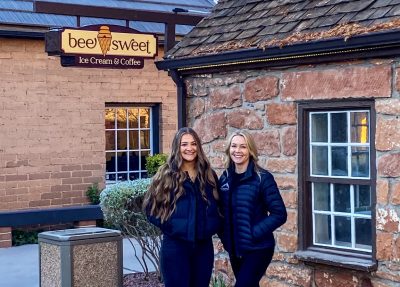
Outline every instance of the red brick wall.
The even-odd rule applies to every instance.
[[[0,211],[21,209],[76,205],[87,203],[85,192],[87,187],[95,182],[104,183],[105,163],[104,148],[105,144],[104,121],[105,103],[111,102],[126,103],[161,103],[161,118],[160,122],[162,150],[168,152],[177,125],[176,90],[174,83],[165,72],[161,72],[156,69],[153,60],[146,60],[143,70],[122,70],[61,67],[59,57],[49,57],[44,51],[44,40],[1,39],[0,44],[0,127]]]
[[[261,154],[260,163],[274,174],[287,207],[288,215],[288,222],[276,232],[277,246],[273,261],[261,282],[261,286],[275,287],[298,286],[317,287],[334,286],[368,286],[393,287],[400,282],[400,207],[400,69],[397,61],[381,60],[329,64],[327,65],[294,67],[280,70],[264,70],[198,75],[186,79],[188,94],[187,102],[188,106],[187,122],[196,129],[203,140],[205,149],[214,167],[220,170],[223,166],[225,140],[230,131],[240,128],[249,130],[255,137]],[[297,197],[297,100],[326,100],[343,98],[376,98],[377,119],[376,137],[377,161],[377,257],[379,264],[378,271],[369,274],[324,266],[311,267],[295,259],[294,253],[297,249],[297,236],[298,232],[297,219],[298,214]],[[227,263],[220,250],[217,250],[217,269],[226,269]]]

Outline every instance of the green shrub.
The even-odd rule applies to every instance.
[[[149,177],[153,176],[158,170],[159,167],[165,163],[166,163],[168,156],[167,154],[156,154],[154,155],[150,155],[146,157],[146,162],[145,166]]]
[[[42,231],[32,231],[16,230],[12,230],[12,245],[14,246],[18,246],[28,244],[37,244],[38,242],[38,233]]]
[[[122,182],[107,186],[100,194],[100,205],[103,212],[104,220],[119,230],[129,239],[134,250],[135,256],[141,265],[148,277],[149,269],[148,264],[152,265],[160,277],[160,270],[159,251],[160,247],[161,231],[149,222],[142,210],[142,205],[144,196],[152,180],[148,178],[146,179],[140,179],[132,181]],[[135,242],[139,243],[142,253],[135,249]]]
[[[87,188],[86,194],[92,204],[99,204],[100,202],[100,190],[98,186],[98,183],[94,183],[96,184],[93,184]]]

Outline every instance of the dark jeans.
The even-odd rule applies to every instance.
[[[164,235],[161,246],[160,254],[161,270],[165,286],[166,287],[208,287],[210,280],[213,266],[214,254],[212,239],[194,243],[172,238]]]
[[[262,277],[265,273],[267,268],[271,262],[274,252],[274,248],[268,248],[264,249],[252,251],[243,256],[239,258],[232,255],[230,255],[230,260],[233,271],[235,275],[236,281],[235,287],[259,287],[259,282]]]

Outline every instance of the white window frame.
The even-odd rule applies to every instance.
[[[125,180],[118,177],[118,174],[126,174],[127,180],[130,180],[128,176],[132,173],[138,173],[138,178],[147,177],[147,172],[145,169],[141,169],[142,165],[142,156],[138,157],[138,170],[130,170],[130,158],[131,157],[127,156],[127,164],[126,171],[118,171],[117,154],[121,152],[124,152],[128,154],[131,152],[137,152],[141,155],[143,153],[147,153],[150,155],[154,155],[153,132],[153,108],[150,106],[118,105],[120,106],[106,106],[105,110],[112,109],[116,110],[119,109],[125,109],[127,113],[128,109],[138,109],[140,114],[140,109],[144,109],[149,110],[149,122],[148,127],[144,128],[141,127],[141,117],[139,116],[138,120],[138,124],[137,128],[129,126],[129,121],[127,117],[126,128],[118,128],[117,123],[117,116],[115,119],[114,128],[106,128],[105,131],[114,131],[114,141],[115,149],[109,150],[105,149],[105,153],[114,153],[114,161],[115,171],[105,173],[106,184],[110,184]],[[117,142],[118,135],[118,131],[126,131],[127,140],[126,144],[127,148],[125,149],[118,149]],[[130,149],[129,135],[129,131],[137,131],[139,136],[138,141],[138,149]],[[141,141],[142,140],[140,135],[142,131],[149,131],[149,135],[150,139],[149,148],[142,148]],[[115,175],[115,180],[109,179],[111,175]]]
[[[351,147],[364,147],[368,148],[369,157],[370,159],[371,154],[370,147],[370,140],[366,143],[352,143],[351,140],[350,115],[352,112],[361,112],[368,113],[368,122],[370,126],[370,114],[369,110],[345,110],[343,111],[336,111],[314,112],[310,112],[309,123],[309,140],[310,152],[309,157],[310,171],[310,175],[315,177],[338,178],[368,179],[370,179],[371,173],[371,161],[369,160],[368,173],[368,177],[357,177],[351,176]],[[335,113],[344,113],[345,111],[347,114],[347,118],[348,126],[347,133],[348,143],[333,143],[331,140],[331,115]],[[311,174],[313,170],[312,163],[312,151],[313,147],[317,147],[320,146],[328,146],[328,175]],[[332,164],[331,155],[332,147],[347,147],[347,162],[348,176],[344,176],[332,175]],[[312,115],[316,114],[328,114],[328,123],[327,121],[328,129],[328,142],[312,142]],[[370,139],[370,128],[368,128],[368,139]]]
[[[370,147],[370,110],[342,110],[338,111],[333,109],[324,111],[312,112],[309,113],[309,141],[308,143],[310,151],[309,156],[309,168],[311,177],[354,179],[370,179],[371,171],[371,163],[370,156],[371,152]],[[316,210],[314,205],[315,201],[314,192],[314,181],[311,184],[312,192],[312,217],[313,245],[320,246],[332,247],[340,249],[346,249],[370,252],[372,251],[372,245],[365,248],[356,247],[356,238],[355,220],[358,218],[367,219],[372,221],[371,211],[370,215],[366,215],[355,213],[354,206],[354,184],[350,184],[350,202],[351,212],[334,212],[334,205],[335,200],[334,193],[334,184],[329,182],[330,190],[330,211],[324,211]],[[351,113],[367,113],[368,133],[368,141],[365,143],[355,143],[351,142]],[[363,147],[368,148],[368,177],[356,177],[351,175],[352,147]],[[346,113],[347,121],[347,143],[333,143],[331,137],[332,133],[331,126],[331,122],[332,114],[336,113]],[[350,247],[338,244],[335,237],[335,216],[349,217],[351,221],[351,245]],[[331,157],[332,147],[347,147],[347,169],[348,175],[344,176],[332,175],[332,159]],[[317,146],[327,146],[328,150],[328,175],[312,174],[313,168],[313,156],[312,149]],[[313,142],[312,139],[313,128],[312,121],[312,117],[317,114],[327,115],[327,142]],[[317,229],[316,224],[316,215],[326,215],[330,217],[330,226],[331,244],[325,244],[317,241],[316,238],[317,237],[316,233]]]
[[[335,247],[336,248],[354,250],[370,252],[372,251],[372,245],[367,247],[363,248],[356,247],[356,238],[355,219],[366,219],[371,220],[372,225],[372,219],[371,214],[367,215],[358,213],[355,212],[354,207],[355,206],[354,185],[350,185],[350,204],[351,212],[334,212],[334,184],[332,183],[329,184],[330,188],[330,210],[326,211],[316,210],[314,204],[315,203],[314,196],[314,183],[312,183],[312,200],[313,234],[313,244],[317,246]],[[335,216],[349,217],[351,221],[351,246],[349,247],[342,245],[336,244],[335,229]],[[320,214],[330,216],[331,228],[330,232],[331,234],[331,243],[327,244],[321,243],[316,241],[316,234],[315,217]]]

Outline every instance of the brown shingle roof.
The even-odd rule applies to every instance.
[[[277,0],[273,1],[257,0],[219,0],[211,15],[203,20],[177,45],[167,53],[167,58],[184,58],[193,56],[213,54],[224,51],[253,48],[267,48],[271,46],[284,45],[306,41],[338,37],[344,38],[368,32],[400,28],[400,0],[359,0],[355,1],[345,0]]]

